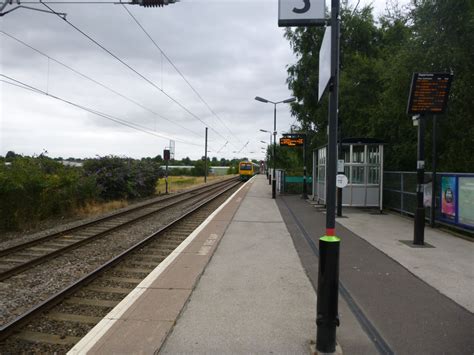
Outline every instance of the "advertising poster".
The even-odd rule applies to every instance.
[[[455,220],[456,214],[456,202],[455,198],[456,198],[455,194],[456,188],[456,177],[452,176],[443,176],[441,182],[441,202],[442,200],[441,208],[441,212],[443,215],[443,217],[451,220]]]
[[[458,199],[459,211],[458,222],[467,226],[474,227],[474,177],[459,177],[458,181],[459,185]]]

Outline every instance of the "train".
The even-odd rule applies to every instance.
[[[240,181],[244,181],[248,180],[255,175],[260,173],[260,165],[254,163],[250,161],[243,161],[239,163],[239,171]]]

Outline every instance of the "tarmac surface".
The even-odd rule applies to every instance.
[[[394,215],[377,215],[358,209],[343,209],[344,218],[337,219],[336,235],[341,238],[340,270],[341,300],[349,299],[361,324],[381,353],[412,354],[474,354],[474,314],[468,310],[474,296],[473,268],[474,254],[474,243],[451,236],[445,232],[430,230],[426,235],[427,241],[436,248],[412,248],[398,241],[412,238],[413,221]],[[281,196],[277,201],[284,219],[293,237],[304,266],[315,289],[317,284],[317,259],[314,248],[325,231],[325,215],[319,206],[313,206],[298,196]],[[339,339],[344,352],[352,354],[352,348]],[[341,331],[345,321],[342,314],[341,321]],[[346,228],[359,232],[361,236]],[[455,288],[457,292],[451,292],[450,288]],[[452,270],[462,270],[458,274]]]
[[[325,232],[325,216],[322,208],[296,196],[277,196],[276,200],[271,199],[271,189],[265,176],[254,177],[195,231],[185,241],[69,353],[76,354],[123,354],[128,353],[155,354],[246,354],[250,353],[309,354],[310,342],[315,340],[316,293],[318,262],[318,240]],[[374,215],[362,210],[342,209],[346,217],[337,220],[336,233],[341,239],[339,308],[341,324],[337,331],[338,349],[347,354],[474,354],[474,317],[472,309],[474,291],[473,260],[474,243],[453,237],[443,232],[427,228],[426,239],[434,248],[413,248],[399,241],[411,239],[412,221],[393,215]]]

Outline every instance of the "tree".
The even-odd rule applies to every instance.
[[[194,165],[194,166],[191,170],[191,175],[194,176],[204,176],[205,170],[205,160],[197,160]],[[208,169],[208,175],[209,173],[210,166],[209,164],[207,165]]]
[[[385,155],[385,167],[389,169],[414,170],[416,166],[416,130],[406,112],[411,77],[413,72],[454,72],[455,77],[446,115],[438,120],[440,129],[440,161],[439,168],[446,171],[474,171],[474,102],[472,95],[474,88],[474,4],[471,0],[413,0],[411,9],[405,13],[396,6],[391,6],[378,22],[374,20],[371,7],[364,7],[355,11],[345,3],[342,10],[340,92],[339,111],[343,137],[366,137],[381,138],[386,142]],[[302,130],[313,133],[309,148],[315,148],[326,143],[327,111],[327,98],[317,105],[318,68],[319,50],[323,35],[322,29],[301,27],[294,30],[287,29],[285,35],[298,58],[297,62],[288,68],[288,85],[299,102],[291,104],[292,112]],[[426,150],[431,149],[431,128],[428,128]]]
[[[6,161],[9,161],[10,162],[15,159],[18,155],[13,151],[8,151],[5,156]]]

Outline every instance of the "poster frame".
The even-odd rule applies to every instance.
[[[440,183],[443,177],[453,177],[455,180],[455,189],[454,193],[455,201],[455,214],[454,219],[444,218],[442,214],[442,196],[443,192],[440,187],[439,196],[440,200],[439,206],[436,207],[438,216],[437,215],[436,220],[445,224],[456,226],[467,230],[474,231],[474,225],[469,225],[459,222],[459,177],[470,177],[462,174],[458,175],[459,174],[440,173],[438,175]]]

